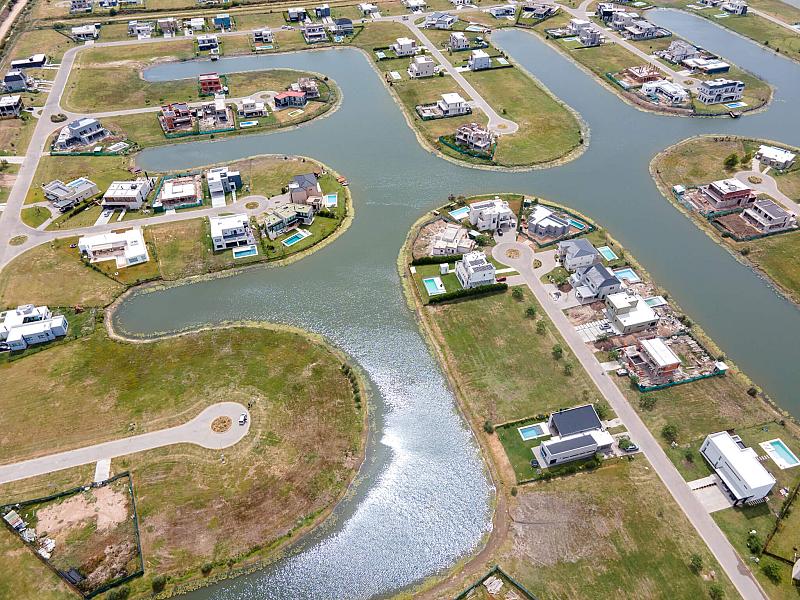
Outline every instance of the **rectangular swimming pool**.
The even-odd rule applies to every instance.
[[[661,296],[653,296],[644,299],[648,306],[652,307],[652,308],[666,305],[667,303],[666,299]]]
[[[298,229],[295,233],[290,236],[282,241],[282,244],[287,247],[289,247],[312,235],[311,233],[305,230]]]
[[[326,194],[323,199],[324,207],[327,208],[332,208],[338,206],[338,193],[333,193],[329,194]]]
[[[624,279],[631,283],[638,283],[642,281],[632,268],[628,267],[619,269],[615,270],[614,273],[619,279]]]
[[[427,292],[428,296],[432,296],[445,293],[446,290],[444,285],[439,277],[433,277],[429,278],[423,279],[423,283]]]
[[[579,230],[583,231],[586,227],[587,226],[583,223],[574,219],[569,219],[569,223],[574,227]]]
[[[776,464],[779,468],[784,469],[790,468],[800,464],[800,460],[788,447],[781,439],[777,438],[760,444],[770,457]]]
[[[459,221],[465,218],[469,213],[469,207],[465,206],[449,212],[450,215],[454,220]]]
[[[528,441],[551,434],[546,423],[541,422],[539,423],[533,424],[517,428],[523,441]]]
[[[234,259],[244,258],[245,257],[257,255],[258,253],[257,247],[254,245],[250,245],[245,247],[233,248],[232,251]]]
[[[601,255],[606,261],[612,261],[618,259],[618,257],[609,246],[603,246],[596,248]]]

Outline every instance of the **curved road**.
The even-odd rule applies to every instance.
[[[130,454],[176,444],[186,443],[193,444],[209,449],[222,449],[236,444],[248,433],[250,426],[249,412],[242,404],[235,402],[221,402],[208,407],[195,417],[184,424],[173,427],[139,435],[11,464],[0,466],[0,485],[10,482]],[[231,417],[233,423],[230,429],[223,433],[214,433],[210,427],[214,419],[221,416]],[[238,425],[238,419],[243,412],[249,415],[245,426]]]

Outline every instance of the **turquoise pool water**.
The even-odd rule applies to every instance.
[[[258,254],[258,250],[255,246],[251,245],[243,248],[234,248],[232,251],[235,259],[256,255]]]
[[[666,305],[667,303],[666,299],[661,296],[652,296],[644,299],[648,306],[652,307],[656,307]]]
[[[548,433],[544,430],[543,424],[539,423],[537,424],[529,425],[524,427],[518,428],[518,430],[523,441],[527,441],[541,437]]]
[[[449,212],[450,216],[455,220],[459,221],[466,217],[469,213],[469,207],[465,206],[458,209]]]
[[[583,230],[587,227],[586,226],[585,224],[579,221],[573,219],[569,219],[569,223],[574,227],[579,230]]]
[[[288,247],[293,245],[302,240],[306,237],[302,233],[298,232],[282,241],[283,244]]]
[[[609,246],[602,246],[597,248],[598,251],[601,255],[606,261],[612,261],[618,259],[618,257]]]
[[[329,208],[336,207],[338,203],[338,193],[334,193],[330,194],[326,194],[324,197],[324,207]]]
[[[636,274],[634,270],[629,267],[624,268],[615,270],[614,272],[617,277],[621,279],[626,279],[630,283],[636,283],[641,282],[640,277]]]
[[[781,458],[790,466],[800,464],[800,460],[794,454],[785,444],[782,440],[774,440],[770,442],[770,444]]]
[[[444,285],[438,277],[429,278],[423,279],[423,283],[428,294],[430,296],[441,294],[446,292]]]

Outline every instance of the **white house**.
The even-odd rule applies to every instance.
[[[374,14],[379,12],[378,6],[371,3],[358,3],[358,8],[361,13],[366,16]]]
[[[128,22],[128,35],[132,37],[136,37],[139,39],[147,39],[151,37],[155,29],[155,24],[150,21],[145,21],[133,20]]]
[[[490,131],[477,123],[468,123],[458,127],[455,133],[454,138],[457,144],[481,151],[489,151],[494,142],[494,134]]]
[[[99,193],[99,188],[94,182],[85,177],[81,177],[64,184],[61,180],[54,180],[42,186],[45,198],[53,202],[54,207],[63,212],[80,202],[89,198]]]
[[[49,341],[67,334],[69,325],[65,317],[61,315],[53,315],[47,306],[36,306],[32,304],[20,305],[16,309],[0,312],[0,342],[6,343],[11,351],[20,351],[32,345]]]
[[[84,236],[79,239],[78,246],[80,253],[92,263],[115,259],[117,269],[119,269],[146,262],[150,259],[143,237],[141,227],[138,226],[127,230],[89,236]]]
[[[77,41],[83,41],[96,40],[99,35],[99,28],[93,24],[85,24],[87,25],[76,26],[71,28],[71,37]]]
[[[661,78],[660,80],[644,83],[641,88],[641,92],[647,96],[666,98],[671,104],[676,105],[688,102],[690,97],[688,91],[678,84],[669,81]]]
[[[448,46],[451,50],[455,51],[459,51],[469,49],[470,45],[470,42],[466,35],[462,32],[452,32],[449,37]]]
[[[796,154],[784,149],[768,145],[761,145],[755,155],[761,164],[781,170],[789,169],[795,163]]]
[[[580,268],[584,268],[601,262],[601,256],[597,249],[587,240],[582,237],[577,239],[569,240],[558,242],[557,247],[557,255],[565,269],[569,271],[574,271]]]
[[[433,236],[430,246],[430,255],[435,256],[465,254],[472,251],[475,247],[475,243],[468,234],[468,230],[465,228],[453,223],[447,223],[443,229],[442,229]]]
[[[219,48],[219,43],[218,38],[216,34],[203,34],[196,37],[198,46],[198,50],[202,51],[213,50]]]
[[[737,80],[731,80],[724,78],[718,78],[713,80],[701,81],[697,89],[697,97],[699,101],[707,105],[714,104],[739,101],[742,97],[745,86],[744,82]]]
[[[740,216],[748,223],[763,233],[771,233],[797,228],[797,221],[795,215],[787,211],[771,200],[767,199],[761,199],[755,201],[753,205],[745,209]]]
[[[327,41],[328,37],[324,25],[320,23],[306,23],[301,28],[305,41],[310,44]]]
[[[254,44],[271,44],[274,39],[274,35],[271,29],[267,28],[262,28],[254,31],[253,34],[253,38]]]
[[[668,48],[664,51],[660,53],[661,57],[674,64],[680,64],[685,60],[700,57],[702,53],[697,47],[683,40],[676,40],[671,42]]]
[[[70,0],[70,14],[84,13],[88,13],[92,12],[93,8],[93,0]]]
[[[610,297],[617,294],[622,288],[622,283],[616,275],[602,264],[597,263],[586,267],[581,267],[577,269],[575,273],[570,276],[570,282],[575,290],[575,296],[578,301],[582,303]]]
[[[264,213],[262,226],[265,234],[272,240],[293,228],[301,224],[310,225],[314,220],[314,210],[312,206],[302,204],[290,203],[285,204],[269,209]]]
[[[412,12],[421,12],[425,10],[427,6],[425,0],[403,0],[403,4]]]
[[[579,35],[583,31],[591,28],[592,26],[590,21],[584,19],[572,18],[569,22],[567,26],[568,32],[572,35]]]
[[[0,97],[0,118],[18,117],[23,109],[23,104],[20,95],[11,95],[7,96]]]
[[[210,169],[206,171],[206,179],[213,206],[225,206],[225,194],[234,192],[242,187],[242,181],[239,171],[230,170],[227,166],[223,166]]]
[[[408,73],[411,78],[420,78],[435,76],[435,63],[428,55],[420,55],[413,58],[408,68]]]
[[[257,100],[251,97],[248,97],[241,100],[238,107],[238,114],[243,117],[250,118],[265,116],[268,112],[265,102]]]
[[[292,22],[304,21],[307,17],[307,12],[305,8],[301,7],[295,7],[287,9],[288,20]]]
[[[64,150],[73,145],[84,146],[95,143],[109,135],[109,133],[96,119],[89,117],[84,117],[71,122],[61,130],[55,144],[56,150]]]
[[[593,405],[589,404],[552,413],[548,421],[548,428],[552,435],[549,439],[541,443],[539,450],[545,466],[552,466],[591,457],[600,452],[606,452],[610,450],[613,443],[613,437],[605,429]]]
[[[498,18],[513,17],[516,13],[516,7],[511,4],[506,5],[498,6],[489,8],[487,12],[489,12],[493,17]]]
[[[393,50],[397,56],[401,57],[413,55],[417,53],[419,49],[415,40],[406,37],[396,38],[396,42],[390,45],[391,50]]]
[[[657,326],[659,318],[653,309],[638,294],[621,291],[606,296],[606,314],[608,319],[622,335],[650,329]]]
[[[491,68],[491,57],[482,49],[472,50],[471,56],[468,61],[468,66],[470,70],[475,71]]]
[[[721,9],[732,14],[739,15],[746,15],[748,11],[748,3],[744,0],[728,0],[720,5]]]
[[[716,211],[727,210],[732,208],[745,207],[753,204],[757,196],[754,190],[738,180],[734,178],[714,181],[706,186],[699,186],[699,190],[703,193],[704,197]]]
[[[424,24],[424,28],[432,28],[446,30],[450,30],[458,20],[458,18],[448,13],[440,12],[433,12],[426,17]]]
[[[756,452],[752,448],[746,447],[739,436],[732,435],[726,431],[721,431],[707,436],[700,448],[700,452],[714,470],[733,497],[737,505],[762,499],[767,496],[776,482],[775,478],[768,472],[759,460]]]
[[[456,261],[455,266],[456,275],[463,288],[467,289],[495,283],[495,268],[493,264],[489,262],[484,254],[478,251],[473,251],[463,255],[462,260]]]
[[[245,214],[233,214],[222,216],[209,216],[210,230],[214,252],[242,246],[248,246],[255,243],[255,239],[250,224],[249,217]]]
[[[457,93],[445,93],[437,103],[438,108],[439,108],[445,117],[469,114],[471,110],[466,100]]]
[[[516,229],[517,223],[514,213],[509,206],[507,202],[496,196],[494,199],[483,200],[475,202],[469,205],[469,223],[479,231],[498,231],[502,232],[508,230]]]
[[[547,207],[537,204],[527,218],[527,228],[530,235],[542,237],[559,237],[568,233],[570,226],[567,220],[557,215]]]
[[[148,195],[152,190],[156,179],[141,177],[133,181],[116,181],[112,182],[102,199],[102,206],[110,208],[120,208],[128,210],[139,210],[146,201]]]
[[[189,19],[186,23],[188,27],[192,32],[203,31],[206,26],[205,19],[201,17],[196,17]]]
[[[664,376],[674,372],[681,366],[682,360],[675,353],[665,342],[661,337],[639,340],[638,344],[640,351],[639,355],[643,358],[650,372],[656,376]]]

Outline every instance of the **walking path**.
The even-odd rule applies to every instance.
[[[208,407],[193,419],[181,425],[144,434],[11,464],[0,466],[0,485],[65,469],[98,462],[122,456],[175,444],[187,443],[195,444],[208,449],[222,449],[236,444],[248,433],[250,425],[249,414],[246,407],[236,402],[221,402]],[[232,422],[230,429],[222,433],[214,433],[210,427],[215,418],[223,416],[231,418]],[[248,414],[247,422],[243,427],[238,424],[239,416],[243,413]]]
[[[716,523],[698,500],[645,424],[584,342],[561,310],[554,305],[539,277],[547,272],[542,268],[533,270],[534,252],[528,245],[518,242],[501,242],[492,249],[492,256],[501,263],[517,269],[521,276],[601,393],[628,429],[633,440],[637,443],[684,513],[705,542],[736,588],[745,600],[768,600],[767,596]],[[511,259],[506,254],[509,249],[519,251],[519,258]]]

